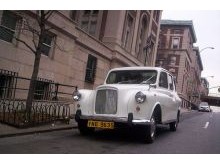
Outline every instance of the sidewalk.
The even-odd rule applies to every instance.
[[[69,124],[64,123],[59,121],[57,122],[44,125],[28,128],[18,128],[4,124],[0,123],[0,138],[14,136],[30,134],[37,133],[47,132],[54,131],[70,129],[72,129],[77,127],[77,122],[76,124],[75,119],[71,119]]]
[[[69,124],[64,123],[59,121],[54,123],[45,125],[28,128],[18,128],[4,124],[0,123],[0,138],[14,136],[30,134],[37,133],[47,132],[54,131],[64,130],[68,129],[72,129],[77,128],[77,122],[76,124],[75,119],[71,119]],[[191,110],[183,108],[182,108],[180,112],[180,114],[187,113],[191,112]]]

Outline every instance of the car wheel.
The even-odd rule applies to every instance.
[[[87,125],[87,121],[80,120],[78,123],[78,128],[80,132],[80,134],[84,135],[88,135],[93,133],[95,129],[96,128],[88,128]]]
[[[144,139],[145,142],[148,143],[153,143],[155,139],[156,129],[156,121],[154,115],[151,117],[150,123],[151,123],[147,128],[146,133]]]
[[[169,123],[170,129],[170,130],[174,132],[175,131],[176,131],[178,126],[180,113],[178,112],[176,121],[174,122]]]
[[[177,126],[178,125],[176,121],[175,122],[169,123],[170,129],[170,130],[174,132],[175,130],[176,132]]]

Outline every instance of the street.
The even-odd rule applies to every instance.
[[[159,128],[157,134],[155,142],[152,144],[144,144],[139,141],[133,136],[128,135],[126,132],[122,133],[115,131],[97,131],[94,135],[88,136],[81,136],[77,129],[51,132],[21,136],[14,137],[0,138],[0,153],[3,154],[50,154],[122,154],[192,154],[220,154],[220,108],[212,107],[213,111],[212,113],[194,111],[188,112],[181,115],[179,126],[176,132],[170,132],[168,127]]]

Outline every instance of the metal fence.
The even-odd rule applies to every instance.
[[[26,111],[26,102],[30,83],[30,79],[22,77],[19,77],[17,73],[4,70],[0,70],[0,122],[12,125],[18,127],[26,127],[33,126],[50,122],[58,120],[62,120],[68,122],[70,118],[70,105],[72,102],[72,94],[76,87],[76,86],[62,84],[56,83],[52,81],[40,78],[36,80],[36,84],[35,89],[31,112]]]

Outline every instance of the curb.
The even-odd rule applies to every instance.
[[[0,138],[11,137],[15,136],[30,135],[28,134],[43,133],[56,131],[65,130],[71,129],[75,129],[78,127],[76,126],[68,126],[64,127],[56,128],[51,128],[39,130],[33,130],[21,132],[11,133],[0,135]]]

